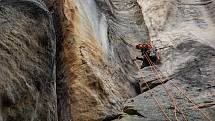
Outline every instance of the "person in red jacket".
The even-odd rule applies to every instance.
[[[153,63],[158,64],[160,61],[160,56],[156,49],[154,48],[152,48],[151,44],[145,43],[147,44],[140,44],[136,45],[136,49],[141,50],[142,56],[143,57],[136,57],[135,61],[136,60],[141,60],[142,62],[142,64],[140,68],[141,69],[150,65],[148,61],[145,57],[146,55]]]

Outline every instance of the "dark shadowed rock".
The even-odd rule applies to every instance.
[[[0,120],[3,121],[57,121],[56,106],[55,69],[55,36],[51,18],[47,9],[44,3],[38,1],[20,0],[11,0],[9,1],[5,0],[1,0],[0,3],[0,103]]]

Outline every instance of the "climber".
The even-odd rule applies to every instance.
[[[142,62],[141,68],[139,69],[141,69],[150,65],[148,61],[145,57],[145,56],[149,57],[149,58],[152,62],[156,64],[160,63],[160,56],[156,49],[151,46],[151,44],[147,44],[149,43],[145,44],[140,44],[136,45],[136,49],[141,50],[142,56],[144,57],[135,57],[137,58],[133,60],[141,60]]]

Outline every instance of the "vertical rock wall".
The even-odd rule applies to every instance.
[[[214,120],[214,54],[215,56],[214,46],[214,0],[162,0],[158,1],[152,0],[43,0],[0,0],[0,121],[103,121],[120,120],[137,121],[167,120],[153,99],[153,96],[157,97],[163,107],[163,111],[167,113],[171,120],[183,120],[182,110],[188,120],[202,121],[205,120]],[[169,78],[162,84],[151,69],[147,67],[142,70],[138,69],[140,62],[131,61],[140,53],[135,48],[135,44],[144,43],[151,37],[153,46],[157,47],[162,56],[162,63],[156,67]],[[186,99],[172,83],[176,85],[198,104],[197,106],[186,100]],[[169,98],[167,92],[172,94],[181,111],[175,109],[171,98]],[[203,116],[199,109],[201,109],[207,117]],[[163,85],[167,86],[167,90],[163,89]],[[150,88],[145,85],[146,80]],[[197,110],[193,109],[198,106]]]
[[[168,120],[167,116],[168,116],[170,120],[177,121],[185,120],[192,121],[213,121],[215,117],[214,107],[215,103],[214,86],[214,76],[215,52],[214,48],[215,46],[214,42],[215,38],[214,34],[215,30],[213,10],[214,11],[214,0],[167,0],[161,0],[157,1],[153,0],[138,0],[139,3],[142,8],[143,14],[145,18],[145,22],[149,29],[154,46],[156,46],[161,54],[162,63],[155,68],[161,71],[162,75],[159,74],[155,71],[151,71],[151,67],[145,68],[139,72],[141,87],[143,93],[127,101],[124,106],[128,113],[130,111],[136,112],[134,116],[129,113],[124,115],[121,121],[147,121]],[[145,82],[148,82],[150,89],[147,87]],[[159,108],[158,101],[163,110],[163,111]],[[137,116],[138,113],[145,117]],[[177,108],[175,108],[174,104],[177,104]],[[164,85],[159,81],[163,81]],[[164,111],[168,115],[164,115]]]
[[[113,1],[91,0],[87,1],[77,0],[73,1],[67,0],[63,3],[64,18],[64,40],[62,44],[62,50],[59,57],[62,61],[59,65],[62,73],[60,80],[61,88],[63,89],[68,88],[68,92],[63,92],[58,96],[62,96],[58,100],[59,105],[64,105],[60,112],[60,115],[64,115],[65,113],[71,116],[74,121],[99,121],[121,112],[123,102],[128,98],[136,95],[140,92],[138,82],[136,81],[137,67],[132,60],[138,52],[134,53],[134,45],[140,42],[144,42],[148,39],[147,32],[148,32],[144,22],[140,7],[136,0],[119,1]],[[67,118],[62,116],[63,120],[68,120]],[[69,100],[65,99],[64,93]]]
[[[57,108],[55,77],[55,38],[54,29],[52,24],[52,20],[48,11],[44,4],[44,3],[37,1],[19,0],[1,0],[0,3],[0,120],[3,121],[57,121],[57,113],[56,106]]]

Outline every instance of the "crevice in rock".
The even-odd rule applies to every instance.
[[[115,114],[111,115],[107,115],[102,121],[111,121],[117,119],[121,119],[122,118],[122,114]]]
[[[123,112],[129,115],[134,115],[146,118],[144,115],[140,114],[137,110],[132,108],[132,107],[127,106],[123,108]]]
[[[193,5],[195,6],[196,4],[197,6],[200,5],[200,6],[203,5],[207,5],[213,3],[213,1],[209,0],[204,1],[200,2],[190,3],[183,3],[178,0],[177,1],[179,5]]]
[[[202,108],[210,108],[215,106],[215,102],[213,102],[209,103],[199,104],[194,108],[204,109]]]
[[[168,79],[162,80],[162,83],[157,79],[156,80],[149,81],[147,83],[149,87],[149,88],[146,86],[146,84],[144,83],[141,85],[141,91],[142,93],[147,92],[148,90],[150,90],[160,85],[164,84],[170,80],[173,79],[173,77],[169,78]],[[149,89],[150,88],[150,89]]]
[[[52,17],[53,15],[53,22],[55,30],[56,36],[56,76],[56,84],[57,102],[57,106],[58,120],[61,121],[72,121],[72,117],[70,107],[71,106],[69,98],[69,85],[64,75],[64,71],[63,69],[65,65],[63,62],[62,53],[64,37],[63,25],[64,21],[63,6],[63,1],[61,0],[55,0],[53,4],[53,6],[50,6]]]

